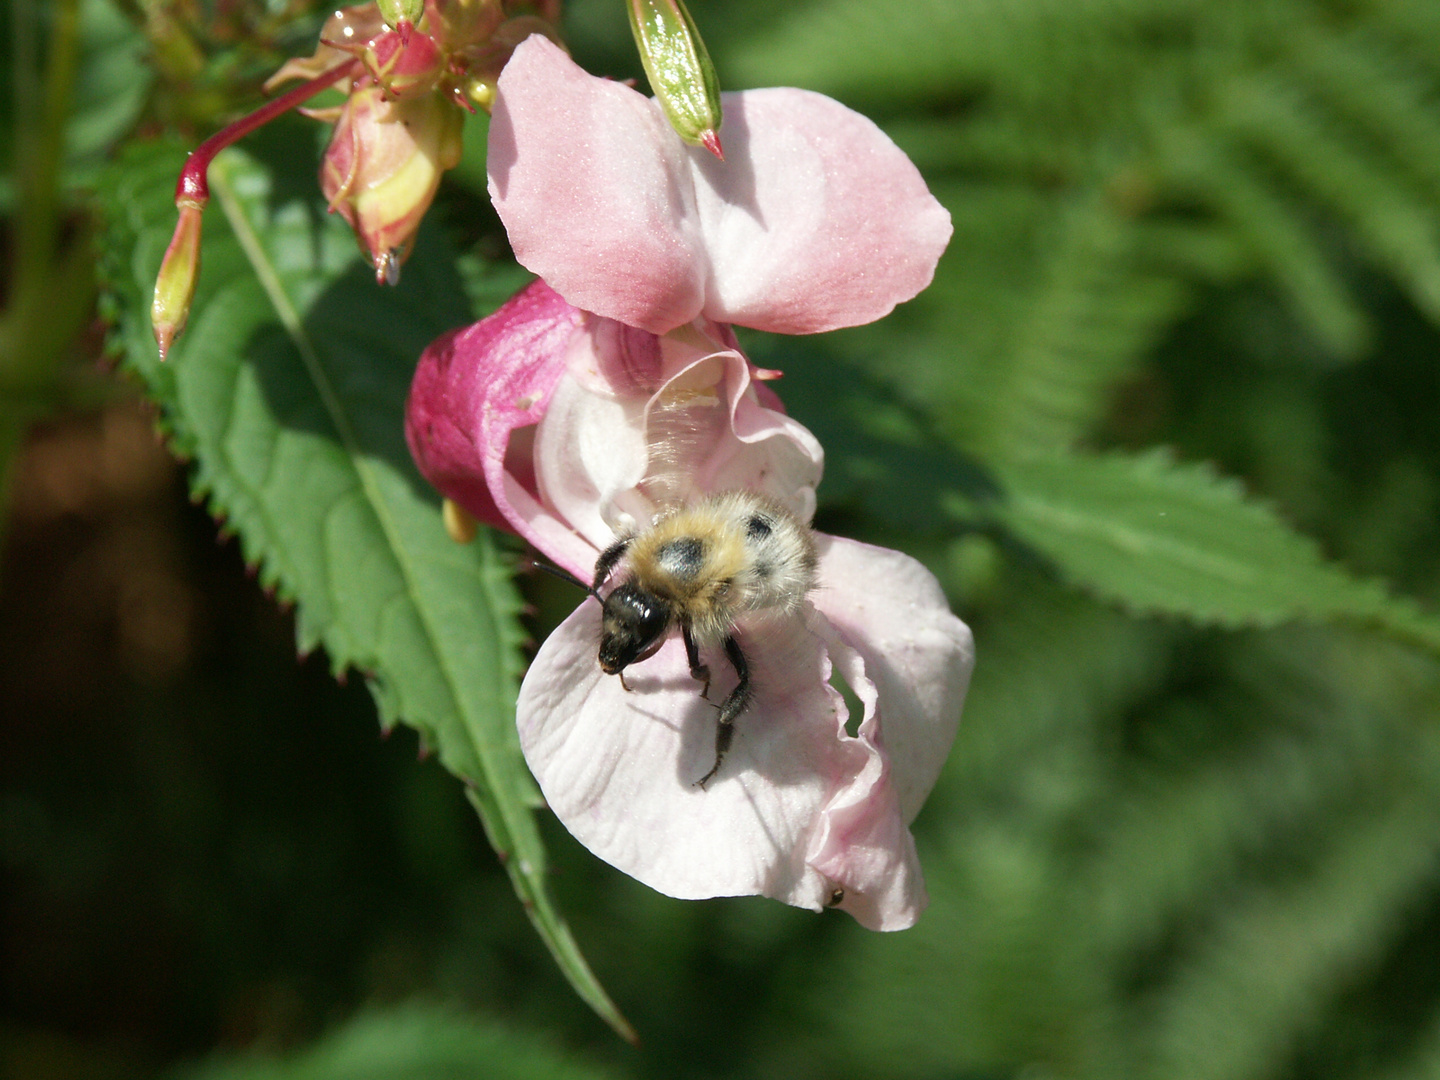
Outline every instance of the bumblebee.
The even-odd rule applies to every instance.
[[[795,612],[815,583],[816,555],[810,530],[778,502],[752,491],[733,491],[714,494],[662,514],[646,529],[617,539],[599,555],[590,591],[602,604],[602,631],[597,658],[602,671],[623,677],[623,669],[656,653],[675,623],[680,627],[691,675],[702,684],[701,696],[708,700],[712,674],[700,654],[719,644],[737,675],[737,684],[719,705],[714,766],[695,783],[703,788],[717,773],[733,739],[735,719],[750,705],[752,690],[748,661],[735,636],[736,622],[744,613],[762,611]],[[619,582],[603,598],[600,589],[616,574]]]

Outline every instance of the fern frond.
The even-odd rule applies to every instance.
[[[1145,273],[1134,249],[1137,235],[1100,190],[1064,209],[1048,233],[1042,270],[1026,302],[1027,311],[1015,321],[1003,360],[1006,384],[991,405],[981,445],[1008,456],[1072,444],[1092,427],[1107,402],[1107,392],[1153,344],[1183,306],[1186,295],[1175,278]]]
[[[1424,198],[1432,202],[1440,197],[1440,95],[1440,74],[1425,71],[1417,57],[1397,52],[1392,43],[1368,25],[1348,33],[1326,33],[1304,23],[1287,38],[1287,61],[1299,81],[1308,86],[1348,123],[1357,136],[1372,141],[1387,154],[1386,166],[1413,179]]]
[[[1310,327],[1325,346],[1339,355],[1354,355],[1369,337],[1366,321],[1312,230],[1306,227],[1300,206],[1209,131],[1177,128],[1158,136],[1159,166],[1178,198],[1204,203],[1277,284],[1293,306],[1302,323]]]
[[[1274,74],[1235,79],[1221,91],[1219,105],[1222,121],[1257,157],[1269,160],[1324,207],[1343,216],[1353,228],[1355,238],[1366,254],[1390,273],[1405,287],[1412,300],[1433,319],[1440,321],[1440,246],[1436,239],[1436,212],[1413,195],[1373,153],[1342,131],[1308,99],[1306,90]]]
[[[1183,964],[1176,980],[1139,1009],[1156,1024],[1152,1062],[1146,1073],[1157,1078],[1183,1076],[1196,1080],[1242,1080],[1259,1075],[1277,1075],[1304,1036],[1314,1034],[1333,1003],[1334,988],[1358,981],[1396,937],[1401,920],[1426,892],[1440,863],[1440,842],[1434,830],[1436,798],[1406,790],[1378,808],[1375,816],[1342,824],[1315,872],[1290,886],[1238,896],[1199,950]]]
[[[1315,630],[1295,630],[1282,635],[1240,637],[1230,645],[1232,679],[1240,693],[1234,700],[1211,705],[1233,718],[1227,737],[1218,744],[1211,737],[1129,767],[1118,777],[1114,810],[1093,826],[1101,841],[1081,873],[1080,891],[1094,895],[1097,950],[1122,967],[1136,951],[1155,947],[1179,919],[1213,912],[1257,866],[1266,864],[1276,849],[1287,850],[1328,829],[1328,823],[1387,791],[1414,756],[1413,720],[1390,699],[1343,691],[1364,670],[1378,666],[1396,670],[1394,646]],[[1173,742],[1191,726],[1185,713],[1204,707],[1181,702],[1172,715],[1152,721]],[[1244,724],[1251,717],[1264,717],[1263,723]]]
[[[956,356],[951,338],[917,339],[917,353],[948,341],[952,379],[969,385],[963,400],[925,399],[965,442],[1006,452],[1020,445],[1080,439],[1105,411],[1108,395],[1187,309],[1187,294],[1215,279],[1217,263],[1157,260],[1147,238],[1178,230],[1215,239],[1211,253],[1249,252],[1249,273],[1270,283],[1326,354],[1354,357],[1366,346],[1369,327],[1345,279],[1357,257],[1395,280],[1432,322],[1440,324],[1440,77],[1440,21],[1430,0],[1380,0],[1341,6],[1317,0],[1225,0],[1156,4],[1146,0],[819,0],[731,60],[750,82],[799,81],[882,111],[901,109],[922,120],[897,120],[896,134],[941,184],[964,179],[963,199],[986,198],[981,189],[1031,186],[1037,207],[1009,220],[1011,242],[1031,259],[1025,269],[956,264],[994,257],[1001,221],[973,222],[960,205],[947,279],[956,290],[916,302],[934,327],[958,328],[967,348]]]

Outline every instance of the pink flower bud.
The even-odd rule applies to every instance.
[[[344,105],[321,167],[321,187],[333,210],[337,210],[348,220],[372,260],[379,281],[395,281],[400,263],[408,254],[420,222],[434,197],[442,173],[458,163],[462,149],[463,111],[436,93],[392,100],[383,86],[363,79]]]
[[[433,91],[445,66],[445,60],[434,39],[411,28],[387,31],[372,39],[359,54],[372,76],[393,96],[410,96]]]

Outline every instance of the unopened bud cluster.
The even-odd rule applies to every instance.
[[[460,162],[465,115],[492,106],[500,73],[515,48],[533,33],[556,39],[559,0],[376,0],[336,11],[325,23],[314,54],[286,62],[266,84],[267,90],[298,79],[301,84],[207,140],[189,159],[177,185],[178,226],[161,266],[152,307],[152,321],[162,357],[185,324],[200,267],[200,218],[209,197],[206,173],[215,154],[259,126],[334,85],[347,91],[344,104],[304,112],[335,126],[320,169],[320,185],[332,212],[339,212],[353,228],[381,283],[395,284],[444,172]],[[680,138],[721,157],[721,97],[714,67],[682,0],[627,0],[632,29],[657,102]]]
[[[347,92],[344,104],[307,113],[336,125],[320,170],[321,188],[331,207],[351,224],[381,283],[396,283],[423,216],[433,200],[442,174],[460,160],[464,118],[478,107],[488,109],[500,71],[516,45],[535,32],[554,38],[559,0],[540,0],[517,12],[513,0],[380,0],[336,11],[325,24],[315,53],[289,61],[266,83],[267,90],[298,78],[301,84],[206,141],[188,160],[176,189],[180,220],[158,278],[151,316],[162,356],[185,325],[199,267],[200,215],[209,199],[205,173],[217,152],[282,113],[335,84]]]
[[[515,43],[536,31],[554,35],[553,25],[536,15],[511,15],[500,0],[389,0],[338,10],[326,23],[314,56],[290,61],[267,83],[267,90],[294,78],[313,78],[338,63],[356,60],[361,65],[344,106],[308,113],[336,125],[321,168],[321,186],[332,210],[341,213],[356,232],[375,269],[378,282],[395,281],[444,172],[459,163],[464,115],[489,104],[499,72]]]

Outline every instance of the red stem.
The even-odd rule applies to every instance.
[[[202,207],[208,202],[209,194],[207,174],[213,158],[222,150],[287,111],[300,104],[349,75],[358,75],[363,69],[362,61],[352,60],[341,64],[321,75],[291,90],[224,128],[206,140],[188,157],[177,182],[176,193],[177,207],[189,203]]]

